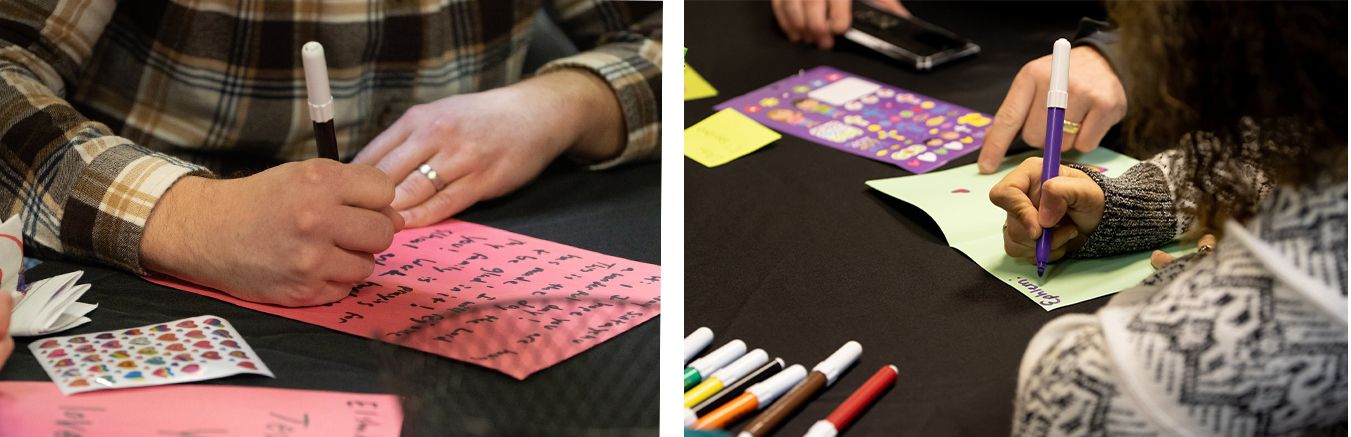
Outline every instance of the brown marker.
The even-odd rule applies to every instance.
[[[778,401],[758,416],[738,434],[738,437],[764,437],[774,430],[805,404],[815,394],[834,383],[840,374],[859,358],[862,350],[861,345],[855,341],[849,341],[825,360],[816,365],[806,379],[791,389]]]

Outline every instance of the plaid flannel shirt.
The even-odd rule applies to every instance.
[[[5,217],[22,214],[29,256],[84,259],[143,273],[138,252],[145,222],[162,194],[184,175],[210,176],[232,162],[273,162],[311,158],[316,155],[299,50],[305,41],[320,41],[325,47],[335,104],[338,147],[347,160],[412,106],[453,95],[509,85],[521,79],[523,62],[539,0],[309,0],[268,2],[133,0],[5,0],[0,7],[0,202]],[[584,52],[546,64],[537,74],[570,67],[590,71],[609,82],[621,105],[628,137],[620,157],[592,166],[600,168],[657,154],[660,147],[659,103],[661,2],[628,3],[593,0],[552,0],[556,20]]]

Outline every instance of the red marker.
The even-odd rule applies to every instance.
[[[892,385],[897,378],[898,370],[894,365],[887,365],[882,368],[853,393],[825,419],[817,422],[808,430],[804,437],[834,437],[851,422],[886,389]]]

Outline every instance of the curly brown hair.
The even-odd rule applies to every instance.
[[[1262,194],[1252,181],[1260,173],[1270,185],[1321,186],[1347,180],[1347,2],[1112,1],[1108,6],[1110,16],[1120,29],[1120,45],[1129,85],[1129,112],[1123,127],[1130,148],[1147,155],[1170,149],[1181,149],[1186,166],[1169,170],[1180,182],[1173,193],[1208,232],[1219,232],[1226,218],[1242,220],[1252,216]]]

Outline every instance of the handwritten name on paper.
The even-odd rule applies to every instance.
[[[377,266],[366,281],[354,285],[346,299],[317,307],[289,308],[242,301],[215,290],[170,279],[148,278],[153,282],[227,301],[241,306],[496,369],[519,379],[562,361],[660,314],[660,266],[632,261],[462,221],[452,220],[434,226],[399,232],[388,252],[376,255]]]
[[[0,435],[73,437],[113,435],[180,436],[238,436],[305,437],[309,436],[376,437],[394,437],[401,434],[402,412],[398,396],[232,386],[196,385],[163,386],[152,389],[114,390],[84,393],[69,397],[63,396],[53,382],[0,381]]]

